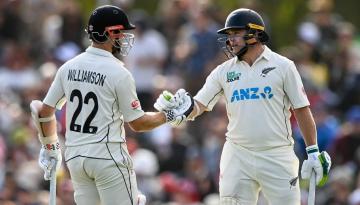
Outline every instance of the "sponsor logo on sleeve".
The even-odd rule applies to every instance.
[[[131,105],[132,109],[141,109],[141,106],[139,100],[135,100],[131,102]]]

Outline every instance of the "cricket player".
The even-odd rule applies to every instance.
[[[166,122],[173,123],[180,123],[192,110],[193,103],[189,96],[184,92],[175,97],[187,100],[188,104],[184,108],[185,103],[177,107],[182,109],[174,109],[163,112],[144,112],[138,99],[133,78],[130,73],[114,55],[127,55],[133,44],[134,35],[126,31],[136,28],[130,23],[126,14],[118,7],[106,5],[95,9],[89,18],[88,25],[86,30],[92,43],[85,52],[70,60],[60,67],[50,88],[43,102],[35,99],[30,106],[34,122],[39,132],[39,139],[42,144],[39,157],[39,164],[45,172],[44,179],[50,180],[52,168],[58,169],[61,165],[62,157],[56,129],[56,120],[54,115],[56,108],[60,109],[66,100],[66,112],[65,161],[69,169],[75,192],[74,193],[75,202],[79,205],[130,205],[145,204],[146,198],[138,192],[132,160],[126,146],[124,123],[128,123],[134,131],[148,131]],[[56,166],[51,163],[52,159],[56,160]]]
[[[316,174],[316,184],[322,186],[326,181],[331,164],[330,156],[325,151],[320,154],[317,144],[316,127],[309,107],[309,103],[300,77],[295,66],[292,61],[272,51],[264,44],[269,38],[266,32],[264,23],[260,15],[253,10],[241,8],[231,12],[226,19],[225,27],[217,32],[225,36],[218,41],[223,42],[225,51],[229,54],[230,59],[220,65],[211,72],[203,86],[194,98],[195,102],[194,109],[188,119],[193,119],[205,111],[211,111],[218,100],[222,95],[225,99],[229,122],[220,163],[220,180],[219,184],[220,204],[225,205],[257,205],[258,195],[261,190],[271,205],[300,205],[300,192],[298,180],[299,161],[294,152],[293,147],[294,143],[290,122],[291,110],[293,111],[303,135],[307,148],[308,158],[302,165],[302,178],[309,178],[313,169]],[[173,104],[169,103],[159,97],[154,106],[159,110],[164,110],[172,108]]]

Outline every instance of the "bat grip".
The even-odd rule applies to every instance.
[[[50,194],[49,205],[56,205],[56,161],[55,159],[51,159],[51,163],[53,164],[51,173],[50,186]]]
[[[315,199],[316,183],[316,174],[314,170],[312,170],[310,178],[309,191],[308,201],[308,205],[315,205]]]

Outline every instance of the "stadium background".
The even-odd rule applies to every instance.
[[[194,96],[209,72],[226,59],[216,41],[216,30],[222,27],[227,14],[236,8],[245,7],[256,9],[264,18],[271,37],[269,47],[294,61],[303,79],[317,125],[320,150],[327,150],[331,155],[334,163],[328,184],[317,192],[317,205],[360,205],[360,179],[359,175],[360,155],[360,54],[360,40],[358,30],[360,25],[359,4],[356,0],[337,1],[327,0],[270,0],[266,1],[236,0],[221,1],[211,0],[57,0],[0,0],[0,205],[38,205],[47,204],[49,184],[43,181],[42,172],[36,163],[40,146],[35,130],[30,121],[29,102],[33,99],[43,99],[57,68],[64,62],[80,52],[90,44],[84,30],[89,13],[98,5],[111,4],[123,7],[137,26],[135,46],[124,60],[135,78],[140,99],[144,110],[153,110],[152,103],[163,89],[174,91],[183,86]],[[127,129],[129,151],[133,157],[140,190],[147,195],[149,204],[217,204],[218,174],[218,164],[227,124],[224,102],[220,102],[212,112],[199,117],[197,121],[178,128],[165,125],[149,133],[135,133]],[[58,175],[58,205],[73,205],[73,191],[68,172],[64,163]],[[295,149],[300,161],[304,159],[304,145],[295,121],[292,122],[296,144]],[[64,112],[57,112],[59,123],[59,135],[63,140],[64,130]],[[303,204],[306,204],[307,182],[301,181]],[[259,204],[266,204],[265,200],[261,197]]]

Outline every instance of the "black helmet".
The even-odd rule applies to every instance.
[[[225,27],[217,31],[219,35],[220,34],[224,34],[227,36],[223,36],[217,39],[226,55],[230,58],[237,56],[240,61],[243,56],[248,50],[250,46],[254,46],[259,42],[263,44],[268,41],[269,37],[265,31],[265,25],[263,20],[261,16],[256,12],[250,9],[242,8],[233,11],[229,14],[227,18],[225,23]],[[230,42],[229,37],[229,30],[233,29],[237,30],[242,29],[246,31],[243,37],[245,44],[239,51],[235,52]]]
[[[103,42],[107,40],[106,31],[113,30],[130,30],[135,29],[134,25],[130,23],[128,17],[123,10],[115,6],[109,5],[105,5],[97,8],[93,11],[89,19],[87,28],[86,30],[89,35],[89,38],[98,42]]]
[[[231,12],[228,16],[225,23],[225,27],[217,31],[217,33],[222,34],[227,34],[230,29],[240,29],[253,30],[258,32],[258,37],[259,41],[264,42],[266,42],[269,38],[265,31],[265,25],[263,20],[261,16],[256,12],[250,9],[242,8],[241,8]]]

